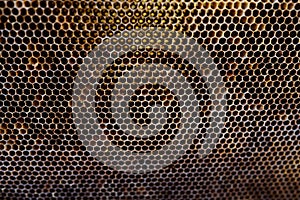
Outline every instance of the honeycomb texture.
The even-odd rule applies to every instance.
[[[298,0],[227,1],[171,0],[67,1],[16,1],[0,1],[0,98],[0,199],[205,199],[296,200],[300,199],[300,97],[299,30],[300,4]],[[182,32],[193,38],[207,51],[219,70],[228,91],[226,119],[221,138],[212,152],[203,158],[198,156],[197,149],[201,148],[202,135],[200,132],[185,154],[168,166],[160,170],[142,174],[132,174],[110,169],[92,156],[79,138],[72,116],[72,94],[73,82],[84,59],[90,51],[100,44],[104,37],[111,36],[121,31],[150,26],[161,27]],[[159,111],[151,108],[153,101],[168,108],[161,136],[149,138],[136,146],[131,138],[122,139],[114,126],[109,127],[109,137],[115,144],[127,149],[150,151],[169,141],[176,132],[181,115],[176,108],[178,103],[175,95],[169,90],[161,85],[149,85],[137,89],[132,97],[130,105],[130,115],[138,126],[144,126],[150,123],[148,113]],[[160,62],[173,65],[188,77],[201,99],[201,125],[206,126],[210,102],[206,97],[204,83],[200,75],[193,71],[193,67],[168,52],[150,51],[129,52],[113,63],[101,81],[105,83],[98,88],[96,97],[99,122],[113,120],[108,110],[109,90],[114,76],[123,76],[119,71],[132,69],[132,64],[156,59]]]

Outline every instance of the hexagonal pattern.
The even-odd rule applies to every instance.
[[[283,1],[264,0],[260,1],[249,0],[219,1],[178,0],[78,1],[5,0],[0,2],[0,155],[0,199],[7,199],[175,199],[272,199],[300,199],[300,137],[299,128],[300,92],[299,81],[300,77],[299,16],[300,5],[297,0]],[[89,52],[102,43],[105,37],[112,37],[115,33],[149,26],[161,27],[180,32],[196,40],[209,54],[219,71],[228,90],[226,120],[222,135],[215,148],[205,157],[200,157],[199,153],[208,121],[211,105],[205,86],[205,82],[192,65],[171,52],[152,50],[129,51],[108,67],[100,80],[95,99],[99,124],[106,124],[108,138],[121,148],[139,151],[150,151],[164,145],[175,136],[182,114],[178,108],[178,100],[171,90],[159,84],[150,84],[139,87],[130,98],[130,116],[135,124],[142,127],[150,124],[156,120],[163,121],[155,126],[162,133],[140,141],[120,133],[119,127],[113,125],[114,118],[109,109],[111,91],[125,71],[144,63],[159,63],[171,66],[187,78],[199,100],[201,123],[201,130],[185,154],[171,164],[157,171],[141,174],[132,174],[110,169],[92,156],[84,143],[79,137],[72,114],[72,97],[74,80]],[[162,76],[164,72],[153,72],[152,77]],[[134,78],[126,77],[127,83],[134,82]],[[156,114],[156,118],[150,119],[151,114]],[[91,138],[98,142],[102,138]],[[183,43],[180,48],[187,48]]]

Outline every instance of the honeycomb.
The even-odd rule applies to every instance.
[[[1,0],[0,5],[0,98],[0,168],[0,199],[179,199],[238,199],[257,200],[264,199],[277,200],[281,199],[300,200],[300,120],[299,116],[300,104],[299,20],[300,3],[296,0],[285,1],[281,0],[244,1],[240,0],[203,1],[195,0],[141,0],[62,1],[22,0],[11,1]],[[116,59],[104,70],[99,82],[94,100],[98,124],[113,145],[132,152],[149,152],[161,149],[176,137],[184,115],[180,109],[178,96],[169,88],[162,84],[146,84],[139,86],[130,94],[128,116],[132,121],[126,129],[132,130],[131,125],[141,128],[156,124],[153,129],[160,133],[146,137],[142,135],[128,136],[120,126],[116,126],[116,116],[111,113],[111,96],[120,79],[130,83],[135,81],[124,72],[134,73],[136,68],[144,64],[162,64],[181,74],[191,86],[198,102],[199,130],[184,153],[163,168],[143,173],[132,173],[112,168],[93,156],[88,146],[80,136],[72,107],[74,82],[90,53],[107,39],[121,33],[147,27],[157,27],[181,33],[197,42],[208,54],[214,63],[226,90],[226,110],[224,126],[214,148],[204,156],[199,155],[209,123],[212,105],[205,77],[190,63],[172,52],[155,49],[140,49],[128,52]],[[154,78],[164,76],[164,71],[154,71],[148,76]],[[126,95],[125,84],[119,85],[121,94]],[[94,137],[90,141],[101,141],[102,137]],[[114,155],[126,159],[126,155]],[[183,42],[182,49],[187,47]]]

